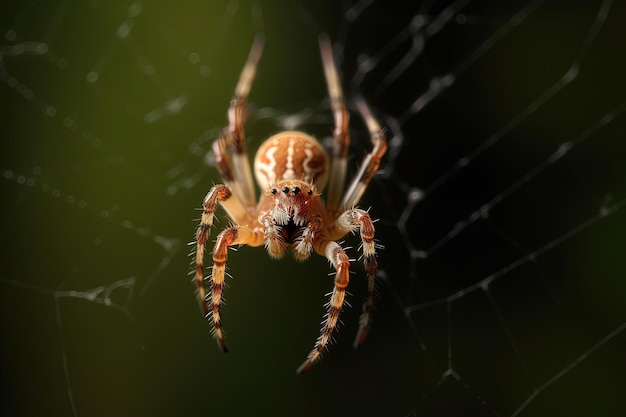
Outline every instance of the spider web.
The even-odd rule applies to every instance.
[[[0,8],[0,95],[2,102],[2,150],[0,158],[3,251],[0,269],[2,415],[132,415],[251,414],[435,416],[446,415],[516,416],[624,414],[626,323],[626,209],[625,145],[626,63],[620,50],[625,10],[620,1],[556,2],[423,1],[410,6],[375,0],[277,5],[265,2],[195,2],[182,7],[141,1],[111,1],[2,2]],[[209,145],[225,122],[226,107],[255,32],[266,33],[266,47],[252,91],[247,132],[251,151],[277,129],[303,128],[328,144],[332,124],[316,41],[318,32],[330,33],[348,97],[364,96],[386,129],[391,144],[382,171],[373,181],[361,204],[375,217],[380,244],[377,310],[368,340],[358,352],[350,348],[365,287],[362,267],[355,262],[344,324],[325,359],[300,378],[293,372],[313,344],[332,279],[327,261],[316,256],[305,264],[271,261],[263,251],[244,247],[230,253],[225,326],[232,353],[220,354],[198,309],[188,277],[188,249],[202,196],[218,179]],[[352,120],[351,174],[369,148],[365,127],[355,114]],[[350,256],[358,258],[356,237],[347,236]]]

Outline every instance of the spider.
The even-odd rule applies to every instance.
[[[367,292],[354,345],[358,347],[363,341],[369,327],[377,265],[373,222],[367,211],[355,207],[376,171],[387,148],[386,137],[362,98],[357,100],[357,106],[368,128],[374,148],[365,157],[355,177],[345,190],[345,183],[349,142],[349,114],[345,105],[329,38],[325,34],[319,37],[320,51],[334,119],[333,141],[333,157],[330,162],[325,150],[311,135],[298,131],[283,131],[268,138],[257,151],[254,162],[254,173],[262,194],[256,203],[250,164],[246,154],[244,127],[244,109],[264,44],[264,36],[256,35],[228,109],[228,125],[212,144],[217,168],[224,184],[216,184],[207,193],[202,204],[202,216],[195,234],[195,279],[198,289],[198,296],[206,318],[212,325],[213,335],[222,351],[228,351],[224,338],[221,312],[228,247],[244,245],[255,247],[264,245],[271,258],[280,259],[289,247],[295,259],[301,261],[307,260],[313,251],[327,258],[335,269],[334,283],[320,332],[312,350],[296,372],[302,373],[318,360],[330,341],[344,303],[345,294],[349,279],[350,259],[338,241],[350,232],[360,232],[364,266],[367,276]],[[230,218],[231,224],[217,235],[212,255],[213,263],[211,276],[204,276],[204,255],[218,202]],[[329,186],[325,204],[320,195],[328,182]],[[204,280],[210,281],[210,294],[205,293]]]

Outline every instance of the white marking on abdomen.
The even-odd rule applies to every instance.
[[[276,171],[275,173],[276,161],[274,154],[278,150],[278,146],[274,146],[269,148],[268,148],[264,155],[269,161],[269,163],[264,163],[257,160],[257,172],[263,174],[266,178],[266,184],[273,184],[276,180]]]
[[[294,139],[290,139],[289,142],[287,152],[287,159],[285,167],[285,171],[283,175],[284,180],[285,179],[295,179],[295,174],[293,168],[294,143]]]
[[[311,182],[312,182],[318,172],[322,172],[324,167],[322,166],[315,168],[311,167],[309,164],[314,157],[314,153],[311,149],[311,145],[307,143],[307,144],[304,150],[306,157],[303,162],[302,165],[305,175],[305,180]]]

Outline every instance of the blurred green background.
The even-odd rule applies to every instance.
[[[623,415],[626,361],[625,207],[625,61],[622,53],[624,5],[616,2],[414,2],[266,2],[227,1],[175,2],[89,1],[12,1],[0,3],[0,170],[2,258],[0,273],[2,414],[7,416],[216,415],[398,415]],[[266,46],[250,99],[251,118],[245,126],[251,154],[266,136],[293,124],[324,140],[333,129],[317,45],[318,33],[327,32],[335,42],[347,96],[364,95],[387,130],[391,145],[383,173],[374,180],[362,203],[376,217],[380,252],[379,295],[372,333],[360,351],[351,349],[364,289],[363,268],[355,261],[350,300],[337,340],[323,360],[302,377],[294,373],[316,339],[332,277],[327,261],[316,256],[303,265],[288,258],[273,262],[263,250],[244,247],[230,252],[224,323],[231,353],[221,355],[200,312],[189,277],[189,248],[204,193],[220,179],[211,163],[210,144],[226,121],[226,108],[255,33],[266,33]],[[351,173],[369,147],[365,129],[354,116]],[[345,244],[357,260],[359,240],[348,235]],[[418,189],[424,194],[420,202],[410,200]],[[223,215],[216,228],[229,224]],[[444,75],[455,76],[447,88]]]

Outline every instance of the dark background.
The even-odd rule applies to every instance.
[[[214,415],[294,415],[479,416],[624,415],[626,324],[625,246],[626,68],[623,52],[625,8],[620,2],[414,2],[291,2],[171,2],[93,1],[0,2],[0,170],[2,258],[0,268],[2,414],[7,416]],[[333,128],[317,46],[317,34],[327,31],[333,40],[347,96],[363,95],[387,130],[391,145],[381,174],[376,177],[361,203],[375,218],[380,244],[377,309],[371,334],[360,351],[351,348],[365,285],[363,268],[355,261],[349,301],[337,339],[323,360],[302,377],[294,373],[317,337],[325,295],[333,286],[327,261],[316,256],[303,265],[290,259],[272,261],[262,250],[245,247],[230,253],[224,322],[231,353],[221,355],[199,310],[190,281],[188,252],[203,195],[219,178],[211,163],[210,143],[226,121],[226,109],[255,32],[266,34],[266,46],[250,99],[251,118],[246,126],[251,154],[266,136],[294,125],[324,140]],[[355,112],[352,125],[351,173],[369,147],[366,131]],[[349,235],[344,244],[357,259],[358,239]],[[223,215],[218,228],[229,224]]]

